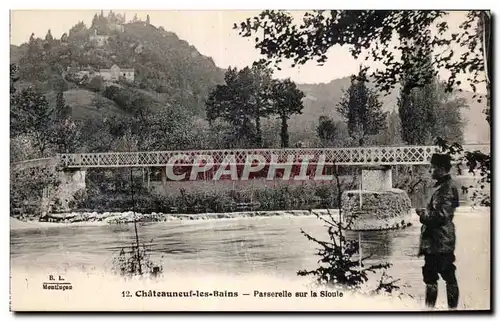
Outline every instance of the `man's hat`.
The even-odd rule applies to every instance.
[[[437,154],[437,153],[432,155],[430,162],[433,165],[446,168],[450,168],[451,166],[451,156],[448,154]]]

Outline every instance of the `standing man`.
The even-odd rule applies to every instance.
[[[456,308],[458,304],[459,290],[455,273],[456,268],[454,264],[455,260],[454,252],[456,239],[455,232],[455,227],[453,221],[455,210],[459,205],[458,190],[450,175],[451,163],[451,156],[444,154],[433,154],[431,159],[432,177],[437,183],[433,186],[436,188],[428,204],[426,209],[418,209],[417,213],[422,224],[421,231],[419,252],[418,256],[424,255],[425,263],[422,269],[423,275],[423,280],[426,285],[425,300],[426,307],[434,308],[437,299],[438,291],[437,282],[440,274],[446,283],[446,287],[448,307],[452,309]]]

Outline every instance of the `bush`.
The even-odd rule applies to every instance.
[[[96,188],[91,188],[96,183],[88,182],[88,190],[87,197],[79,197],[79,201],[75,202],[75,209],[110,211],[134,210],[143,213],[159,212],[168,214],[173,212],[191,214],[214,212],[248,211],[248,206],[238,208],[237,203],[254,204],[252,209],[264,211],[291,210],[308,210],[312,208],[337,208],[338,202],[333,196],[336,192],[336,187],[331,184],[280,185],[273,187],[261,187],[252,189],[223,191],[215,189],[207,191],[188,191],[181,189],[179,195],[171,195],[165,196],[152,193],[138,182],[134,182],[133,198],[129,182],[125,181],[116,189],[112,189],[103,184]],[[87,176],[100,180],[107,179],[96,173]]]
[[[349,220],[345,226],[342,222],[342,217],[336,220],[329,211],[327,219],[316,213],[313,213],[317,218],[326,223],[328,227],[329,241],[322,241],[315,238],[301,229],[301,233],[308,239],[320,245],[322,247],[315,253],[322,258],[318,261],[322,264],[317,269],[309,271],[303,270],[296,272],[300,276],[314,275],[318,283],[322,285],[333,285],[350,289],[359,289],[364,282],[368,281],[368,272],[374,273],[378,270],[384,270],[392,266],[390,263],[375,264],[365,267],[364,263],[371,256],[359,257],[359,242],[356,240],[348,240],[345,235],[345,230],[349,229],[353,219]]]
[[[102,77],[98,76],[94,77],[89,81],[88,86],[89,89],[95,92],[97,92],[101,91],[104,87],[104,81]]]
[[[351,228],[360,230],[369,229],[373,230],[391,228],[404,228],[408,224],[407,220],[410,214],[411,202],[406,192],[402,190],[393,189],[395,190],[377,193],[366,191],[362,191],[362,205],[360,209],[360,191],[345,191],[342,195],[342,207],[345,219],[350,219],[351,216],[356,217]]]
[[[117,274],[124,277],[130,277],[139,275],[143,276],[144,275],[155,277],[159,277],[163,272],[163,267],[153,262],[150,257],[150,252],[149,246],[143,245],[142,247],[138,244],[134,244],[129,247],[121,249],[119,254],[113,258],[112,267],[112,271]]]

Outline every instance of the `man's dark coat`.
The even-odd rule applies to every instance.
[[[436,182],[436,189],[433,194],[425,212],[420,215],[420,222],[422,223],[420,239],[419,255],[440,254],[453,253],[455,249],[456,236],[455,233],[455,227],[453,221],[455,210],[459,205],[459,195],[455,182],[451,179],[450,175],[447,175]]]

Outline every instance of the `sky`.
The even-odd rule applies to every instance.
[[[261,11],[224,11],[218,10],[192,11],[166,11],[160,10],[140,11],[112,10],[126,15],[127,22],[136,14],[144,20],[149,13],[151,23],[157,27],[162,26],[167,30],[176,33],[179,37],[197,48],[201,54],[212,57],[216,65],[222,68],[233,67],[243,68],[262,58],[258,51],[254,47],[253,38],[244,38],[238,35],[238,31],[233,29],[233,24],[243,21],[258,14]],[[32,32],[37,37],[43,38],[49,29],[54,37],[59,38],[80,20],[90,27],[93,16],[101,10],[74,10],[16,10],[11,12],[11,44],[18,45],[27,42]],[[327,63],[323,66],[318,66],[316,62],[311,61],[302,66],[291,68],[289,61],[282,65],[282,71],[275,71],[275,78],[289,78],[298,83],[327,83],[335,79],[345,77],[357,73],[362,61],[353,59],[346,47],[335,46],[329,50]],[[463,19],[466,13],[462,11],[450,12],[449,21],[450,26],[457,26]],[[295,17],[301,17],[303,12],[294,10],[291,14]],[[106,16],[108,11],[104,10]]]

